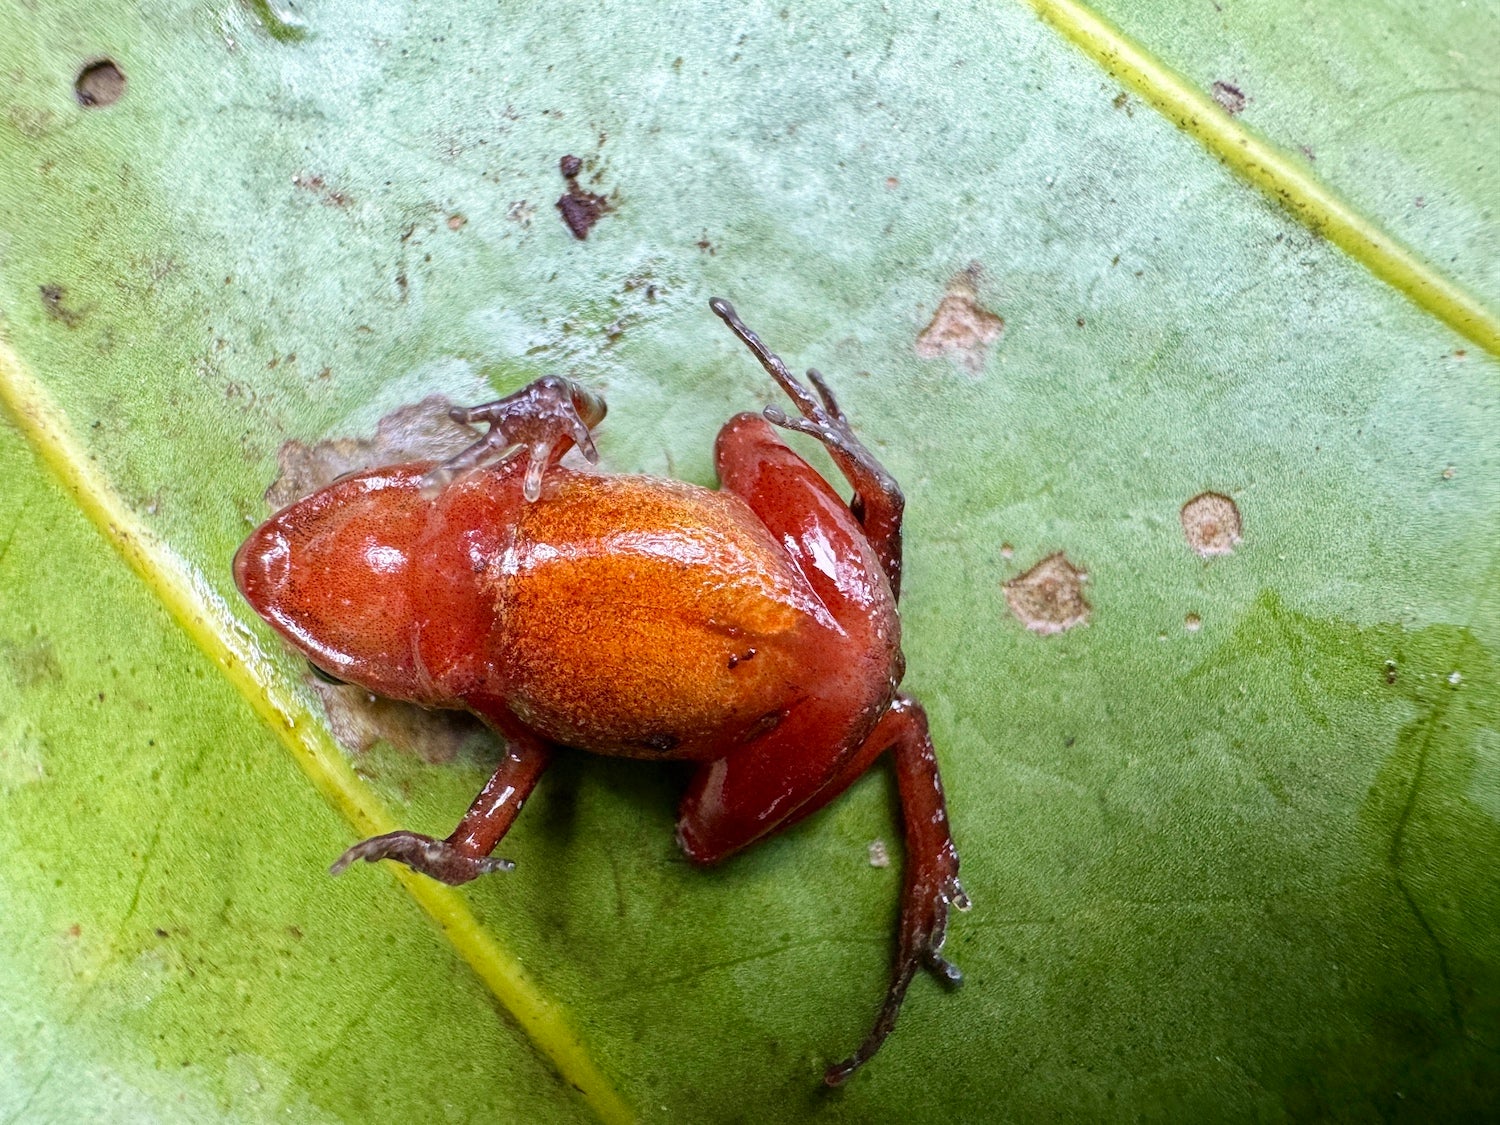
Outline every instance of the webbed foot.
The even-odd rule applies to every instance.
[[[466,424],[489,424],[489,431],[471,446],[428,472],[421,483],[424,494],[432,495],[457,476],[483,466],[501,463],[525,449],[529,458],[522,491],[531,503],[540,498],[542,473],[575,443],[588,461],[596,464],[599,458],[589,430],[603,420],[607,409],[603,400],[572,381],[558,376],[547,376],[504,398],[472,408],[455,407],[448,414],[455,421]]]
[[[338,876],[356,861],[376,862],[382,859],[391,859],[449,885],[460,885],[488,873],[513,870],[515,864],[509,860],[472,854],[461,850],[448,841],[408,831],[398,831],[367,839],[348,849],[330,868],[330,875]]]

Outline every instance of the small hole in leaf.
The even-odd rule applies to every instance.
[[[86,108],[101,108],[114,104],[122,97],[126,87],[126,78],[122,70],[111,59],[101,59],[89,63],[81,69],[74,83],[75,96],[79,104]]]

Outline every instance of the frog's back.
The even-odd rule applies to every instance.
[[[767,530],[739,497],[680,482],[645,477],[593,475],[562,470],[550,474],[541,501],[522,507],[507,547],[490,560],[482,579],[495,607],[491,657],[500,673],[508,706],[524,724],[558,742],[606,753],[655,757],[712,757],[776,724],[826,651],[831,619]]]

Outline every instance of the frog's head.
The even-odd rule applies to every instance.
[[[250,605],[309,661],[332,678],[357,684],[379,694],[431,704],[443,701],[416,655],[419,624],[411,580],[415,548],[429,528],[434,506],[421,496],[420,479],[426,464],[416,464],[366,471],[346,477],[282,510],[253,532],[233,559],[235,582]]]

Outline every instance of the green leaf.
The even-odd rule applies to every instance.
[[[0,730],[0,1118],[788,1120],[1477,1116],[1500,1096],[1500,689],[1497,685],[1497,250],[1493,12],[1111,3],[926,9],[521,8],[160,1],[144,5],[57,4],[0,12],[0,398]],[[919,979],[887,1048],[841,1092],[818,1090],[817,1074],[859,1041],[885,986],[900,869],[870,865],[871,841],[899,841],[890,781],[875,770],[825,812],[712,872],[690,868],[671,838],[679,772],[569,755],[550,773],[504,846],[518,868],[458,892],[364,868],[330,883],[325,867],[355,837],[393,824],[446,833],[484,777],[494,743],[472,741],[436,765],[387,742],[356,754],[336,746],[304,671],[237,598],[227,560],[264,505],[283,442],[369,435],[383,413],[437,391],[467,402],[563,370],[606,393],[605,467],[709,482],[716,425],[774,392],[705,306],[722,294],[793,364],[818,365],[907,492],[906,684],[929,708],[974,911],[954,920],[949,949],[968,979],[956,994]],[[1087,573],[1088,624],[1048,635],[1022,627],[1004,585],[1056,551]],[[1243,534],[1227,555],[1195,554],[1179,513],[1203,492],[1232,499]],[[555,211],[565,153],[610,208],[580,242]],[[1005,330],[977,350],[944,350],[928,327],[946,297],[946,324]]]

